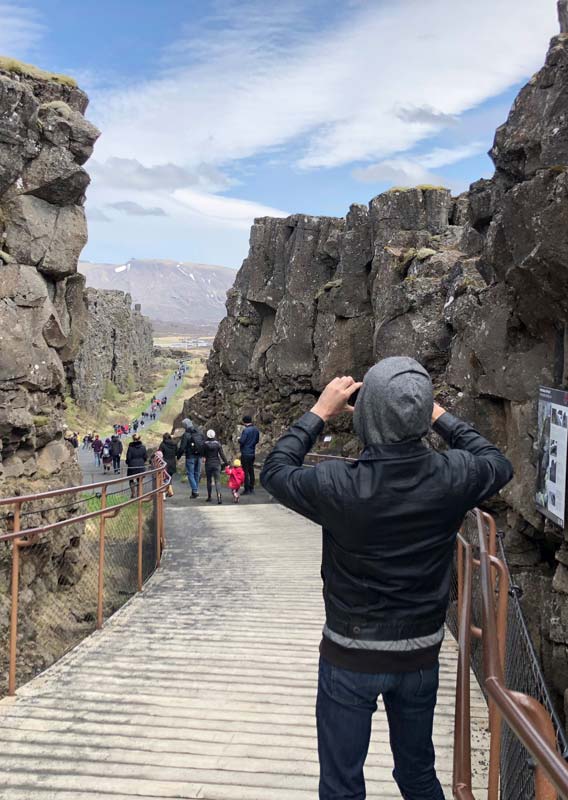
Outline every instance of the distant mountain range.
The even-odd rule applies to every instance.
[[[124,264],[100,264],[83,261],[79,265],[79,271],[86,276],[88,286],[100,289],[115,289],[130,293],[134,303],[140,303],[144,314],[151,318],[157,332],[183,332],[189,330],[214,331],[225,314],[226,292],[233,284],[237,272],[226,267],[166,260],[133,259]]]

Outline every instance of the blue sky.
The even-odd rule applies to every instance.
[[[238,267],[247,252],[249,228],[255,216],[301,213],[342,216],[352,202],[364,202],[393,185],[445,184],[458,194],[477,178],[492,175],[492,165],[486,153],[519,88],[542,65],[549,39],[558,29],[554,0],[327,0],[283,0],[269,5],[263,0],[102,0],[88,5],[71,0],[0,1],[0,53],[75,76],[92,99],[87,115],[103,132],[88,167],[92,177],[87,204],[90,238],[83,255],[89,260],[121,263],[132,257],[170,258]]]

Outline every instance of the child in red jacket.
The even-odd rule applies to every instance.
[[[229,478],[228,484],[233,494],[235,504],[239,502],[240,496],[239,491],[244,482],[245,478],[244,471],[241,466],[241,462],[238,458],[233,461],[233,466],[226,467],[225,471]]]

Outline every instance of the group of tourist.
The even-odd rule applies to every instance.
[[[177,445],[173,441],[170,434],[166,434],[160,446],[170,475],[176,471],[177,459],[185,457],[185,467],[192,499],[199,497],[199,484],[203,465],[205,470],[207,493],[207,502],[211,502],[214,486],[217,503],[222,504],[221,481],[221,471],[224,470],[227,475],[234,502],[238,503],[241,495],[240,489],[244,487],[243,495],[253,494],[255,489],[254,463],[257,444],[260,439],[260,434],[250,415],[245,415],[242,421],[244,426],[238,440],[241,457],[234,460],[231,466],[214,429],[209,429],[204,436],[188,417],[182,421],[184,432]]]

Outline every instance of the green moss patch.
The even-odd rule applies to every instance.
[[[342,279],[336,279],[328,282],[322,286],[319,290],[316,295],[316,299],[318,299],[326,292],[336,288],[341,288],[343,281]]]
[[[422,261],[436,254],[437,251],[426,247],[421,247],[416,253],[415,257],[420,261]]]

